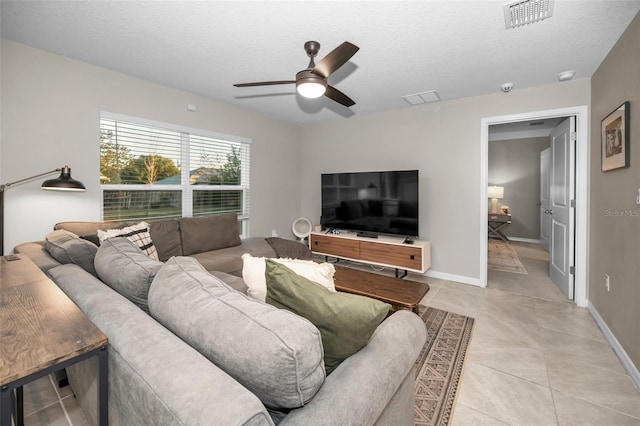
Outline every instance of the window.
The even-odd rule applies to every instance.
[[[238,215],[240,235],[246,236],[249,216],[249,190],[250,140],[233,136],[217,134],[211,132],[106,113],[100,113],[100,175],[102,206],[102,219],[106,221],[136,220],[196,216],[234,212]]]

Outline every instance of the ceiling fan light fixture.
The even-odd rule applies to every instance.
[[[326,91],[327,84],[325,80],[320,79],[310,78],[305,78],[297,81],[296,84],[297,92],[301,95],[306,98],[313,99],[318,98],[324,95]]]

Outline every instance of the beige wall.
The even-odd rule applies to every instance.
[[[512,216],[512,223],[503,229],[505,235],[512,237],[539,240],[540,236],[540,152],[549,146],[550,142],[548,137],[527,138],[491,141],[489,142],[488,169],[488,185],[504,186],[504,199],[499,200],[501,205],[509,206]]]
[[[640,181],[640,15],[637,15],[598,69],[591,79],[592,101],[591,124],[592,141],[591,145],[590,210],[589,299],[634,364],[640,369],[640,206],[635,203]],[[625,101],[630,101],[630,126],[631,132],[630,167],[602,173],[600,162],[600,121]],[[604,285],[604,274],[610,275],[610,292]]]
[[[13,187],[6,192],[5,248],[10,251],[17,243],[41,239],[56,222],[66,220],[98,220],[100,216],[99,173],[99,141],[98,118],[101,110],[250,138],[253,142],[251,149],[251,235],[269,235],[274,227],[282,237],[292,237],[291,222],[300,215],[300,165],[300,128],[265,116],[97,67],[51,54],[3,39],[1,49],[2,120],[1,131],[0,181],[6,183],[68,164],[72,169],[73,177],[84,182],[89,190],[85,193],[62,194],[38,189],[42,179],[23,185]],[[187,104],[197,105],[197,112],[186,111]]]
[[[307,127],[302,130],[302,213],[317,223],[320,215],[320,174],[324,172],[359,171],[386,169],[420,169],[420,237],[432,242],[432,272],[445,274],[464,282],[480,281],[480,227],[487,224],[480,222],[481,118],[538,111],[589,104],[590,82],[585,79],[528,89],[515,89],[508,94],[498,93],[490,95],[422,105],[384,113],[349,118]]]

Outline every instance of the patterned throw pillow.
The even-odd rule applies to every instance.
[[[104,231],[100,230],[96,231],[101,242],[109,238],[118,237],[125,237],[136,245],[146,254],[154,260],[159,260],[157,250],[151,238],[149,230],[149,224],[145,222],[141,222],[137,224],[119,229],[112,229]]]

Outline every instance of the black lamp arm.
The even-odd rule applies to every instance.
[[[56,173],[62,171],[61,167],[53,170],[25,178],[12,182],[0,185],[0,192],[3,192],[11,186],[32,180],[41,177]]]

